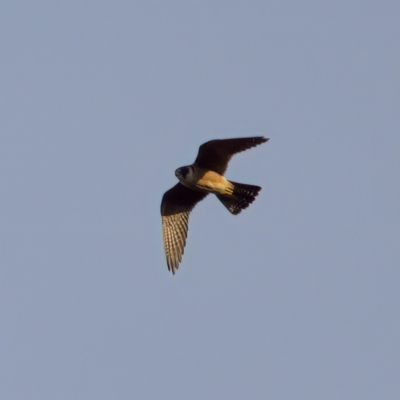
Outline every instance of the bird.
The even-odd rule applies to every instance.
[[[261,189],[260,186],[239,183],[227,180],[224,176],[229,162],[233,155],[267,142],[270,138],[258,137],[251,137],[211,140],[201,145],[194,163],[190,165],[177,168],[175,174],[179,181],[176,185],[164,193],[161,204],[161,208],[163,239],[168,270],[175,274],[182,260],[187,237],[189,216],[194,207],[209,194],[214,194],[229,211],[234,215],[238,214],[253,202]]]

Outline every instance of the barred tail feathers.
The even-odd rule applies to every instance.
[[[255,199],[261,189],[262,188],[258,186],[238,183],[230,181],[234,186],[234,190],[232,195],[227,196],[221,195],[217,195],[218,198],[223,204],[232,214],[236,215],[240,213],[244,209],[248,207]]]

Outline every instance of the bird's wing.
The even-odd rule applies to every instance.
[[[183,255],[186,242],[188,227],[188,219],[190,213],[196,204],[207,196],[207,193],[192,190],[187,188],[179,183],[165,193],[162,199],[161,208],[162,221],[164,245],[168,267],[174,275],[178,267]]]
[[[209,141],[201,145],[196,159],[195,164],[201,168],[211,170],[223,175],[227,169],[228,163],[233,155],[261,144],[269,140],[269,139],[262,137],[248,137],[246,138],[240,138],[216,140]]]

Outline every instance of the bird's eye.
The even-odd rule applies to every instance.
[[[187,174],[188,174],[189,170],[187,167],[186,167],[182,167],[181,169],[181,173],[185,178]]]

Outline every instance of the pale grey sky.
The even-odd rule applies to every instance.
[[[5,399],[160,399],[389,400],[399,399],[399,242],[400,236],[399,7],[398,1],[172,1],[24,2],[3,1],[0,6],[0,117],[1,244],[0,259],[0,398]],[[272,139],[266,144],[234,157],[227,172],[228,179],[264,187],[254,204],[235,218],[214,198],[205,199],[191,214],[188,241],[181,267],[175,276],[168,272],[163,249],[159,207],[163,193],[176,183],[174,169],[193,162],[200,144],[210,139],[262,135]]]

